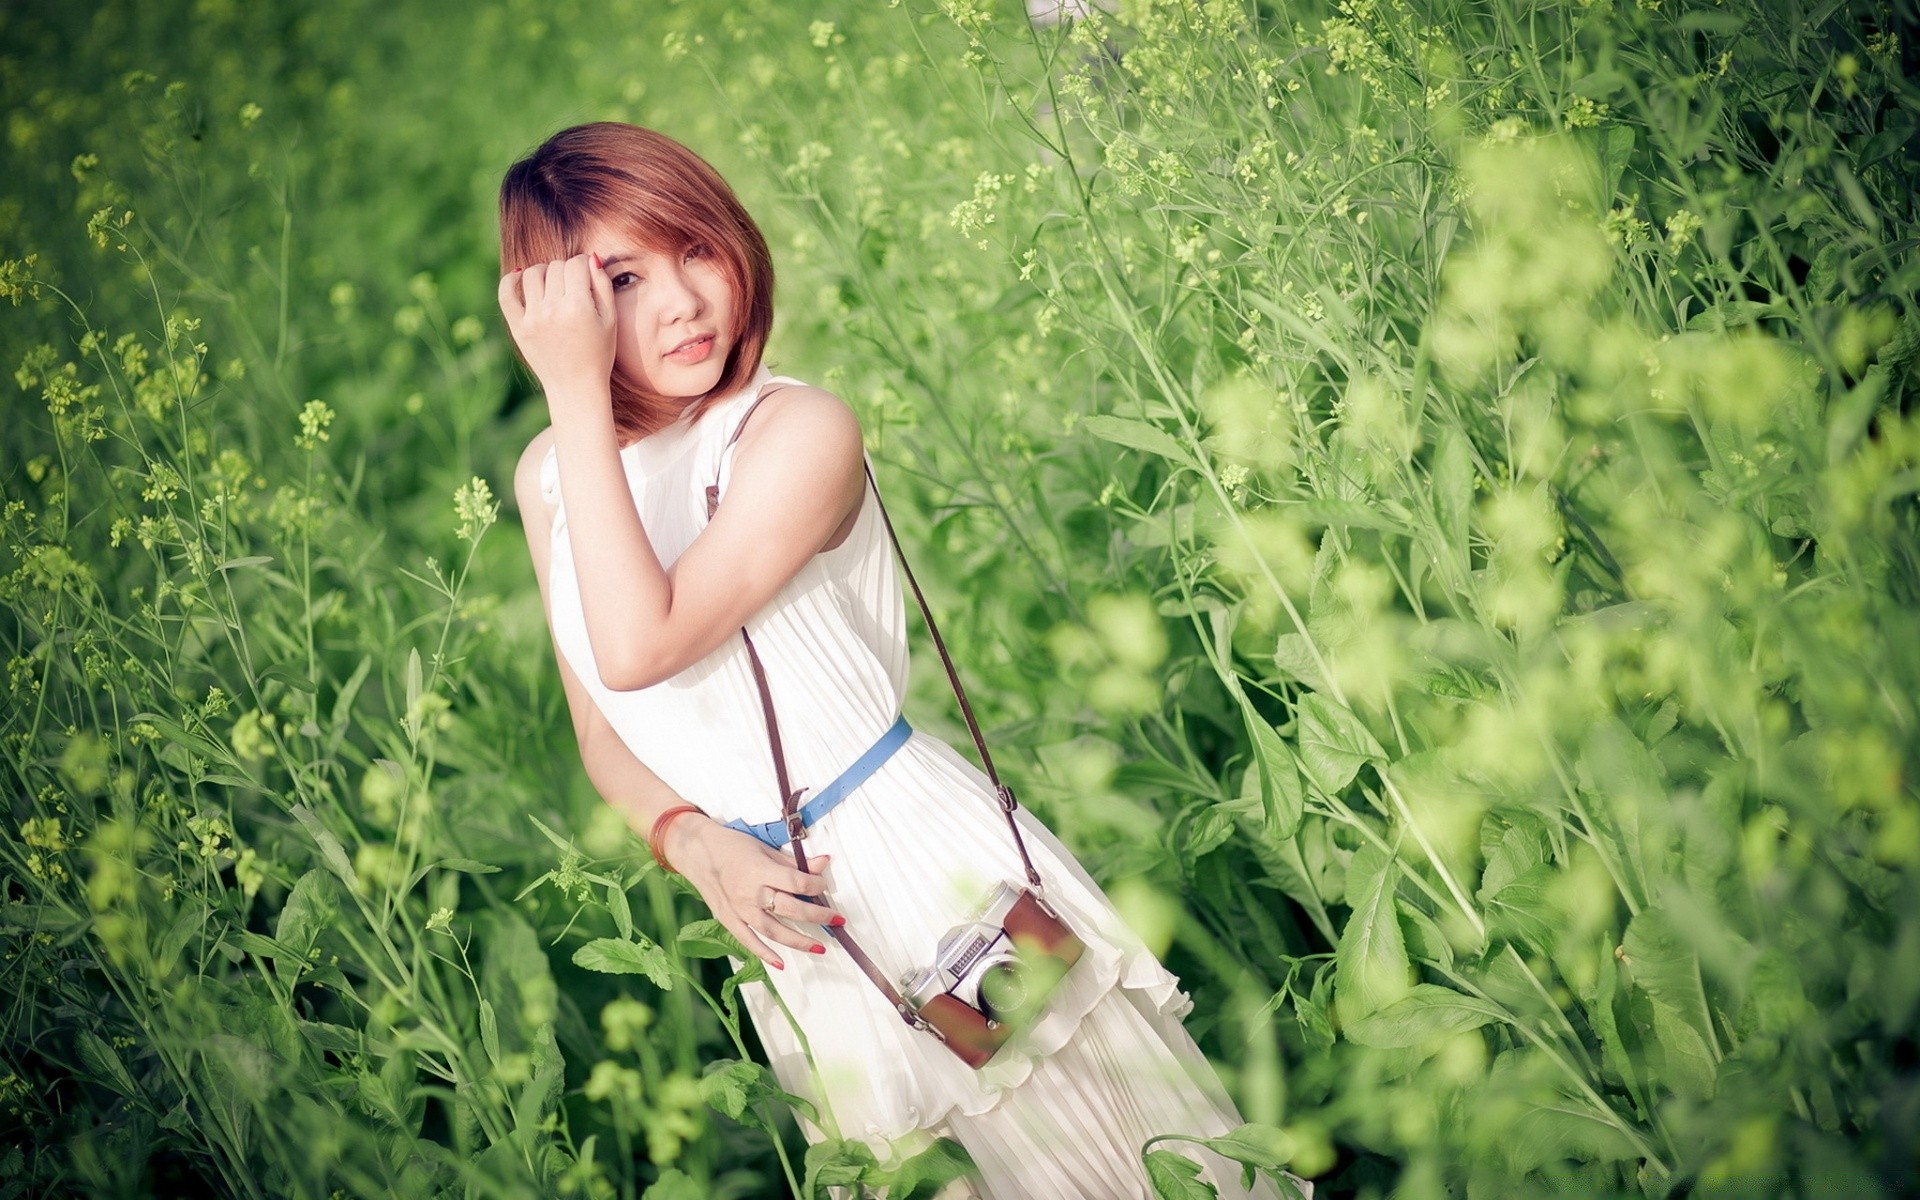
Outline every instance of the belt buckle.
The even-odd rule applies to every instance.
[[[791,798],[792,808],[784,817],[785,826],[790,841],[801,841],[806,835],[806,827],[798,801],[805,789],[796,789]]]

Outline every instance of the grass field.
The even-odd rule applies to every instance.
[[[609,117],[661,128],[715,162],[768,232],[780,278],[771,364],[845,396],[1004,775],[1085,862],[1197,999],[1190,1023],[1250,1122],[1224,1149],[1258,1169],[1318,1177],[1321,1197],[1895,1197],[1920,1193],[1920,415],[1920,140],[1912,3],[1666,0],[1124,0],[1113,12],[1037,30],[1008,2],[498,3],[31,3],[0,13],[0,357],[10,373],[0,454],[0,753],[9,781],[0,844],[0,1197],[813,1197],[832,1182],[927,1196],[951,1148],[887,1172],[861,1142],[804,1143],[739,1011],[727,937],[681,880],[663,876],[582,773],[511,495],[513,462],[547,415],[498,318],[495,195],[503,168],[559,126]],[[967,745],[931,646],[916,639],[913,722]],[[1143,1147],[1164,1197],[1205,1196],[1167,1143]]]

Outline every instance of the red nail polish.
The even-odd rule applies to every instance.
[[[845,922],[845,915],[835,914],[828,924],[835,927],[844,926]]]
[[[825,954],[825,947],[821,944],[814,944],[809,948],[809,952],[817,954]]]
[[[771,965],[776,969],[784,969],[783,963],[778,961],[774,961]]]

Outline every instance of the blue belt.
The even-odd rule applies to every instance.
[[[810,828],[854,790],[898,749],[911,736],[912,730],[903,714],[875,742],[863,755],[798,810],[804,828]],[[726,822],[727,827],[750,834],[775,849],[783,849],[789,842],[786,820],[778,819],[760,823],[747,823],[742,818]]]

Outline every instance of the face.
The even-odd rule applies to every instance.
[[[598,254],[613,286],[617,334],[614,370],[638,386],[665,397],[693,399],[710,392],[718,383],[733,345],[734,296],[712,249],[695,245],[683,254],[641,247],[622,235],[597,226],[587,231],[583,249]]]

